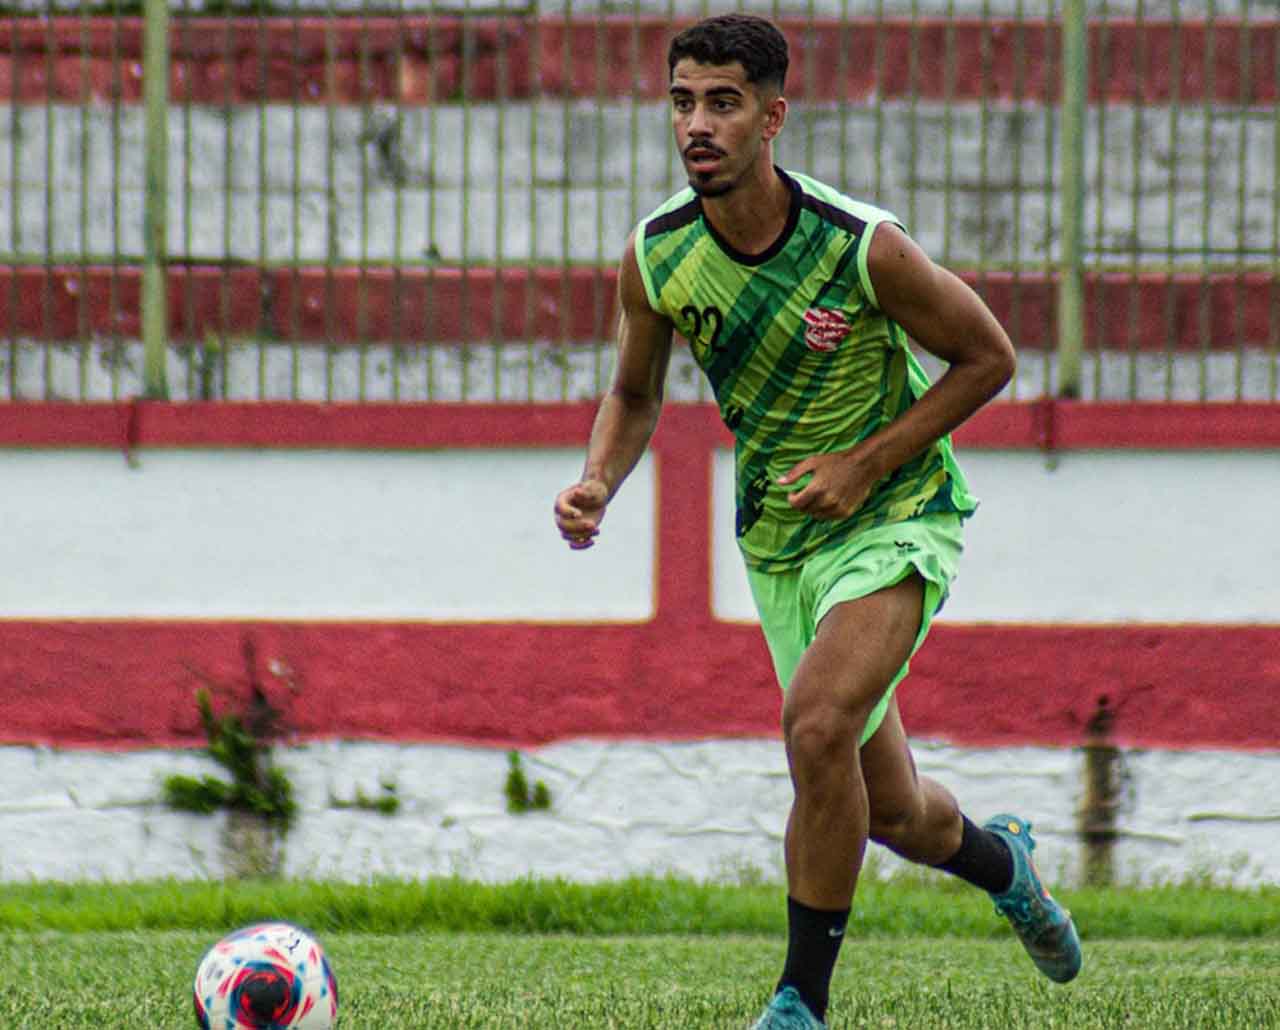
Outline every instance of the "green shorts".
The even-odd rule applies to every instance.
[[[785,692],[804,651],[814,640],[818,624],[833,606],[895,585],[913,572],[919,572],[925,583],[922,619],[911,654],[924,642],[933,618],[945,601],[963,549],[962,520],[959,515],[949,513],[928,515],[867,530],[811,555],[802,566],[780,572],[763,572],[748,568],[748,579],[779,682]],[[864,743],[876,732],[884,718],[894,689],[909,671],[909,660],[898,671],[869,717],[860,742]]]

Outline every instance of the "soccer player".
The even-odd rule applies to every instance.
[[[930,260],[892,215],[772,162],[771,143],[785,126],[787,46],[779,30],[764,18],[732,13],[704,20],[674,37],[668,55],[673,132],[689,185],[636,227],[621,260],[616,371],[594,421],[581,480],[556,496],[558,530],[574,550],[592,546],[609,502],[646,448],[659,415],[674,330],[686,337],[736,441],[736,534],[783,696],[782,731],[795,794],[784,837],[789,929],[785,967],[757,1030],[823,1027],[831,980],[868,838],[915,862],[943,869],[989,892],[1042,972],[1060,983],[1074,978],[1082,961],[1071,916],[1044,890],[1032,861],[1028,822],[1007,814],[975,826],[941,784],[917,775],[893,692],[947,594],[962,548],[962,523],[977,508],[947,435],[1001,390],[1016,366],[1012,343],[982,300],[959,279]],[[908,337],[948,364],[932,385],[908,348]]]

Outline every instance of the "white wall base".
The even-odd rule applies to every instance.
[[[327,741],[284,751],[280,759],[294,781],[302,814],[285,844],[285,875],[355,881],[377,876],[412,878],[451,875],[495,883],[528,876],[597,881],[637,874],[670,873],[702,880],[781,879],[781,833],[792,795],[781,745],[773,740],[720,740],[684,743],[573,741],[522,754],[527,778],[546,782],[554,802],[550,812],[510,815],[505,808],[506,753],[497,749]],[[111,753],[0,747],[0,881],[220,877],[227,871],[221,843],[224,819],[174,813],[160,802],[162,779],[172,773],[199,775],[220,771],[199,752],[154,751]],[[1280,883],[1280,857],[1273,845],[1280,820],[1280,753],[1132,751],[1123,756],[1128,787],[1114,863],[1122,879],[1145,882],[1205,875],[1239,884]],[[1029,748],[975,750],[918,742],[915,753],[921,773],[945,782],[976,821],[1008,809],[1035,823],[1041,869],[1057,884],[1077,882],[1081,865],[1075,813],[1082,795],[1082,754],[1076,750]],[[377,796],[383,783],[394,784],[402,805],[396,816],[333,806],[363,793]],[[899,865],[887,852],[873,847],[875,870],[886,873]]]

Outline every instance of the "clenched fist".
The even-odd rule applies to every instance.
[[[589,549],[597,535],[609,498],[607,486],[599,480],[585,479],[561,491],[556,499],[554,509],[557,528],[573,550]]]

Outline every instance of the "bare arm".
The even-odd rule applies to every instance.
[[[955,275],[934,263],[899,227],[883,222],[875,231],[868,254],[868,271],[881,309],[925,349],[948,363],[947,372],[903,415],[851,449],[833,454],[811,456],[795,466],[778,480],[786,486],[810,471],[814,476],[804,488],[790,495],[790,504],[818,518],[845,519],[859,508],[877,482],[953,430],[999,392],[1013,374],[1016,356],[1007,334],[977,294]]]
[[[663,398],[663,388],[671,349],[672,323],[650,307],[630,238],[619,269],[619,318],[616,365],[612,384],[601,402],[591,432],[582,479],[559,494],[554,505],[557,527],[573,549],[591,547],[608,503],[642,456],[657,424]]]

